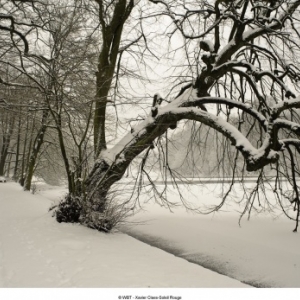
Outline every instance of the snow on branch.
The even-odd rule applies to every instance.
[[[276,119],[274,122],[274,126],[278,127],[278,129],[283,128],[291,130],[294,133],[299,136],[300,136],[300,124],[295,122],[290,121],[282,119]]]
[[[271,149],[272,142],[270,136],[267,132],[269,125],[265,117],[248,105],[243,103],[224,98],[212,97],[197,98],[196,93],[196,89],[190,87],[182,94],[167,105],[163,107],[158,107],[157,113],[154,117],[150,114],[146,119],[132,129],[132,131],[126,135],[112,148],[108,150],[102,151],[100,158],[104,160],[110,166],[114,164],[122,163],[126,161],[126,155],[130,155],[138,149],[143,150],[150,146],[155,138],[168,129],[168,125],[172,122],[184,119],[192,120],[200,122],[214,129],[222,134],[230,140],[233,146],[242,153],[247,163],[248,170],[252,171],[261,168],[262,165],[265,165],[278,159],[278,153]],[[261,147],[257,149],[251,143],[235,126],[229,123],[223,118],[203,110],[197,107],[201,103],[212,103],[232,105],[248,113],[257,119],[266,131],[265,139]]]
[[[282,139],[279,141],[282,145],[283,143],[283,147],[285,146],[292,145],[296,147],[300,147],[300,140],[298,139],[288,138],[290,139]]]
[[[234,146],[239,147],[251,155],[256,155],[256,148],[252,146],[248,139],[234,126],[227,122],[222,117],[214,115],[210,113],[194,107],[182,107],[174,108],[172,107],[168,109],[168,106],[167,106],[160,110],[158,116],[165,114],[172,114],[176,115],[178,119],[186,119],[198,121],[213,128],[229,138]]]
[[[252,107],[251,105],[237,101],[222,97],[201,97],[187,102],[182,105],[182,107],[198,106],[200,104],[222,104],[230,106],[236,108],[240,109],[245,112],[252,116],[257,120],[258,120],[261,126],[266,130],[267,130],[268,122],[264,115],[259,112]]]
[[[290,100],[286,100],[282,101],[277,104],[273,106],[273,114],[277,116],[284,111],[289,109],[296,108],[300,108],[300,96],[299,96],[294,99]]]
[[[197,121],[202,123],[216,130],[228,138],[232,143],[242,154],[246,161],[248,171],[254,171],[259,169],[263,166],[273,162],[277,161],[279,157],[278,152],[271,149],[272,142],[269,134],[266,134],[263,144],[260,148],[255,148],[251,143],[237,128],[226,121],[226,120],[219,116],[216,116],[210,113],[194,107],[184,108],[186,107],[180,107],[172,110],[168,113],[176,115],[179,120],[183,119],[187,119]],[[165,106],[164,111],[166,115],[168,112]]]
[[[278,17],[270,17],[267,23],[261,24],[252,24],[245,30],[247,23],[251,20],[247,20],[240,25],[240,31],[239,35],[236,35],[236,38],[231,39],[227,45],[219,52],[216,58],[216,66],[220,66],[228,60],[234,52],[243,46],[254,40],[254,39],[267,33],[273,32],[283,28],[285,22],[295,11],[300,5],[300,0],[294,1],[285,1],[283,4],[281,9],[278,8]]]

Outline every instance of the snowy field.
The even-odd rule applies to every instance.
[[[171,214],[159,206],[148,203],[145,210],[128,220],[139,224],[130,223],[120,229],[154,244],[175,254],[171,254],[133,238],[119,231],[109,234],[101,233],[76,224],[58,224],[47,210],[53,202],[64,195],[65,189],[57,187],[39,186],[38,191],[35,195],[23,191],[17,183],[8,182],[0,185],[0,288],[41,288],[83,287],[96,288],[132,288],[128,290],[109,289],[110,295],[98,299],[118,299],[124,295],[132,295],[133,300],[137,296],[158,298],[162,295],[178,295],[187,293],[187,287],[191,296],[180,299],[201,299],[203,295],[197,296],[202,287],[208,288],[248,288],[239,290],[248,291],[247,295],[252,298],[254,289],[248,289],[252,285],[274,287],[300,287],[300,241],[299,234],[291,233],[293,224],[281,218],[275,221],[268,218],[257,218],[250,222],[244,222],[242,228],[238,227],[236,214],[208,216],[191,215],[180,209]],[[225,290],[222,294],[222,298],[233,298],[232,289]],[[1,289],[0,296],[7,296],[11,292],[21,290]],[[222,275],[200,266],[203,261],[207,261],[206,266],[228,276]],[[198,264],[188,262],[192,256],[199,257]],[[296,297],[299,289],[294,289],[292,295]],[[150,293],[146,288],[152,288]],[[81,295],[79,289],[77,296]]]

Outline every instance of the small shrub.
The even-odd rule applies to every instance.
[[[70,223],[75,223],[79,222],[80,213],[82,208],[80,204],[80,198],[78,197],[74,197],[70,195],[67,195],[59,204],[55,212],[56,219],[59,223],[63,222]]]
[[[132,208],[129,203],[123,201],[117,197],[110,196],[105,202],[105,208],[103,211],[91,209],[90,207],[85,207],[85,205],[81,198],[68,195],[56,206],[52,206],[51,210],[55,208],[54,216],[59,223],[63,222],[70,223],[80,223],[90,228],[105,232],[109,232],[118,225],[124,222],[127,217],[132,214]]]

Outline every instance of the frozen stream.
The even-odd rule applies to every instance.
[[[293,233],[294,223],[283,216],[271,216],[267,214],[254,215],[248,222],[246,217],[239,226],[238,222],[239,216],[238,209],[233,205],[226,206],[221,213],[207,215],[191,214],[181,207],[170,212],[166,209],[148,201],[144,206],[144,210],[131,217],[128,224],[122,226],[120,230],[139,240],[209,269],[256,287],[300,287],[300,238],[299,233]],[[196,203],[200,199],[204,199],[208,202],[215,202],[215,193],[211,193],[205,188],[189,185],[190,191],[183,192],[191,202]],[[176,193],[172,198],[175,199]]]
[[[122,227],[122,231],[146,243],[164,250],[177,256],[219,273],[256,287],[300,287],[300,266],[299,243],[299,234],[292,233],[289,225],[285,222],[273,222],[265,220],[257,220],[246,224],[240,229],[237,224],[237,220],[199,220],[195,218],[172,218],[164,217],[149,221],[143,225]]]

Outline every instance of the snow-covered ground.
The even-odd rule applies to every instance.
[[[242,208],[231,202],[218,213],[207,215],[187,213],[185,209],[181,207],[173,209],[173,213],[151,202],[146,202],[143,210],[128,220],[133,223],[122,227],[122,231],[143,241],[166,250],[173,254],[251,285],[258,287],[283,287],[300,288],[300,234],[292,232],[296,224],[280,214],[280,210],[274,212],[272,216],[266,213],[254,214],[248,222],[247,215],[241,222],[241,227],[238,222]],[[218,203],[217,196],[220,192],[220,186],[214,183],[205,186],[189,185],[190,192],[183,187],[183,196],[196,206],[204,202],[207,204]],[[179,202],[178,197],[174,191],[172,201]],[[237,197],[241,194],[237,187],[236,192]],[[270,200],[273,196],[269,194]]]
[[[66,189],[46,186],[34,195],[25,191],[16,183],[8,182],[0,185],[0,287],[32,287],[57,287],[132,288],[156,288],[251,287],[241,282],[250,267],[253,281],[264,280],[268,274],[267,283],[275,282],[274,286],[287,286],[300,287],[300,235],[291,233],[291,223],[282,220],[274,222],[263,220],[247,223],[242,228],[238,227],[236,218],[228,217],[223,219],[183,214],[182,210],[173,216],[167,215],[166,211],[148,205],[148,212],[138,213],[133,220],[143,221],[143,224],[130,226],[142,235],[155,236],[186,254],[198,254],[207,255],[208,260],[214,261],[217,256],[221,270],[226,263],[229,270],[236,270],[230,276],[239,278],[239,280],[224,276],[137,240],[119,231],[109,234],[101,233],[76,224],[58,224],[47,210],[55,199],[63,196]],[[168,293],[165,289],[153,290],[137,289],[124,291],[116,289],[114,297],[110,298],[106,295],[105,299],[118,299],[123,295],[139,296],[150,297],[165,295],[179,295],[182,290],[172,289]],[[200,290],[191,289],[190,296]],[[7,292],[7,289],[1,289],[0,293]],[[201,299],[190,297],[180,299]],[[221,294],[226,298],[226,292]]]
[[[42,196],[38,194],[34,195],[28,192],[23,192],[20,186],[15,183],[8,183],[0,185],[0,209],[1,213],[0,224],[0,257],[1,261],[0,280],[1,287],[247,287],[238,281],[218,274],[176,257],[154,247],[150,246],[120,232],[108,234],[98,232],[79,225],[58,223],[51,217],[51,212],[47,212],[53,198],[65,192],[61,189],[55,189],[44,191]]]

